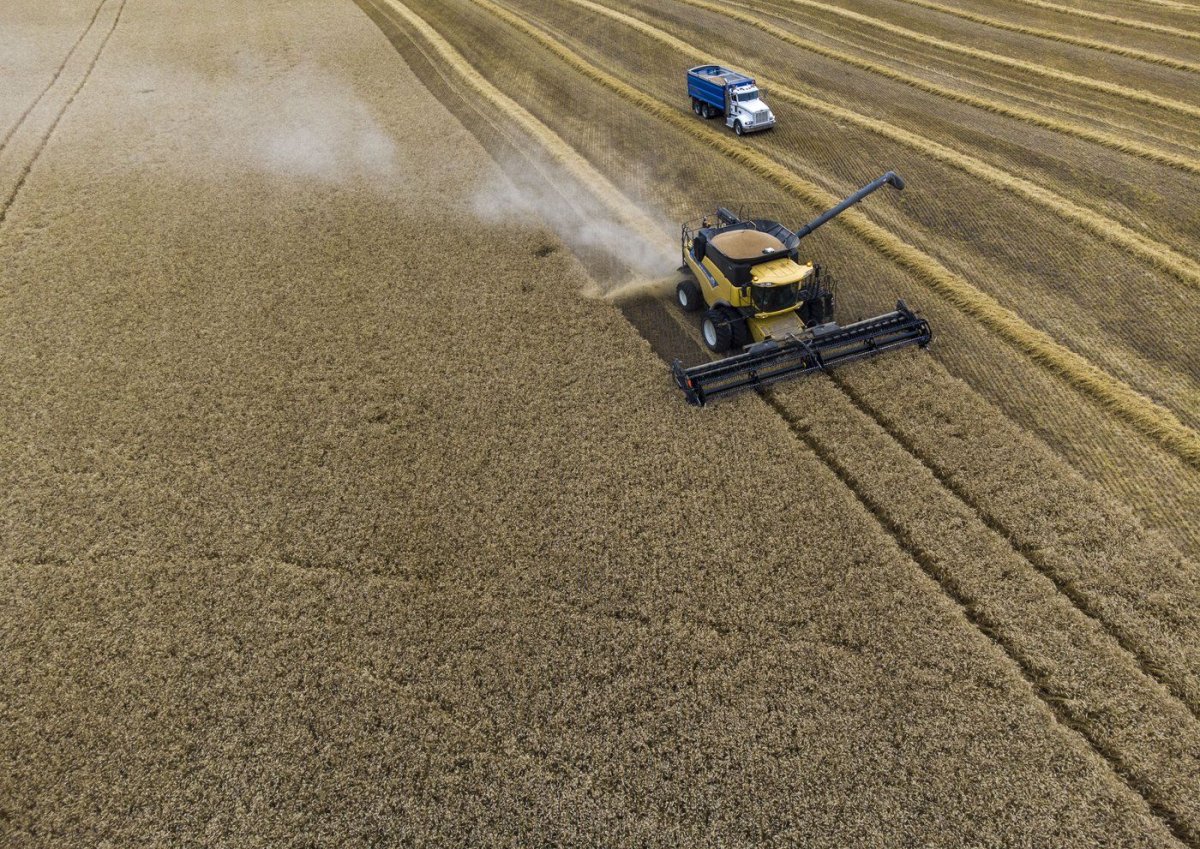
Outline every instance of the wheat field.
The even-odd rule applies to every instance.
[[[17,847],[178,846],[857,846],[1200,847],[1200,158],[1200,8],[1179,0],[739,0],[211,0],[13,0],[0,7],[0,743],[0,845]],[[801,243],[836,276],[840,319],[876,314],[903,297],[933,324],[935,343],[693,409],[679,398],[666,364],[704,358],[693,319],[674,308],[679,222],[721,205],[755,207],[797,226],[874,176],[894,167],[909,187],[874,197]],[[756,73],[780,125],[745,139],[690,113],[682,70],[712,60]]]

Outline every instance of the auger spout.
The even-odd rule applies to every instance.
[[[889,171],[870,183],[864,186],[832,208],[826,211],[796,231],[795,240],[799,240],[885,185],[890,185],[899,190],[903,190],[905,186],[903,179],[893,171]]]

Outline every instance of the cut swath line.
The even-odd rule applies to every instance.
[[[21,114],[18,119],[6,132],[0,142],[0,151],[2,151],[30,114],[37,106],[54,85],[79,46],[91,30],[95,23],[101,10],[109,0],[101,0],[84,29],[56,68],[51,78],[38,95]]]
[[[1048,370],[1056,374],[1190,464],[1200,468],[1200,434],[1183,424],[1176,415],[1027,323],[1022,318],[933,259],[871,221],[853,209],[841,217],[846,227],[897,265],[908,270],[953,305],[1006,340]],[[776,162],[694,120],[692,116],[647,95],[591,63],[512,12],[488,0],[472,0],[476,4],[522,32],[583,75],[614,92],[651,115],[674,126],[820,210],[839,200],[815,185],[802,180]]]
[[[441,35],[407,7],[395,0],[379,0],[376,4],[386,5],[423,36],[440,57],[457,72],[472,89],[513,120],[526,132],[538,140],[555,163],[561,167],[605,205],[618,220],[632,232],[642,234],[645,239],[659,241],[664,249],[675,250],[674,243],[669,243],[660,225],[638,209],[605,177],[572,147],[547,126],[496,87],[469,64]]]
[[[935,37],[882,20],[815,0],[785,0],[791,5],[834,15],[843,19],[875,28],[926,46],[1015,69],[1027,74],[1089,89],[1126,100],[1153,106],[1193,118],[1200,118],[1200,108],[1183,102],[1159,96],[1152,93],[1083,76]]]
[[[1029,6],[1096,21],[1188,39],[1200,41],[1200,32],[1196,32],[1134,19],[1090,11],[1041,0],[1014,0],[1014,2]]]
[[[63,117],[89,79],[122,17],[127,0],[121,0],[121,3],[110,27],[80,80],[65,101],[38,145],[32,157],[21,170],[19,177],[9,195],[0,207],[0,226],[6,221],[8,213],[24,185],[35,164],[41,156]]]
[[[1010,22],[968,10],[925,0],[901,0],[907,4],[993,28],[1100,51],[1153,64],[1200,74],[1200,64],[1117,44]]]
[[[1119,223],[1069,200],[1040,185],[895,125],[813,97],[777,81],[759,76],[760,83],[781,99],[858,127],[927,155],[1045,208],[1067,221],[1081,226],[1091,233],[1168,273],[1188,285],[1200,288],[1200,265],[1186,256]],[[608,17],[688,56],[694,55],[697,45],[687,43],[641,19],[588,0],[565,0],[570,3]],[[711,57],[717,63],[736,64]]]
[[[1200,175],[1200,159],[1170,152],[1108,132],[1046,116],[996,100],[945,87],[894,69],[822,45],[766,21],[759,16],[743,12],[727,3],[718,4],[707,0],[679,0],[679,2],[748,24],[778,39],[818,55],[867,71],[939,97],[1097,144],[1113,150]]]

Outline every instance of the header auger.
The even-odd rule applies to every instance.
[[[884,185],[904,189],[903,179],[889,171],[794,232],[772,219],[743,219],[723,207],[716,210],[717,225],[710,225],[708,219],[682,227],[683,269],[692,275],[677,285],[677,302],[687,312],[703,310],[700,329],[706,346],[714,352],[741,351],[724,359],[685,368],[678,359],[672,364],[673,376],[689,403],[702,406],[708,399],[744,388],[764,386],[786,377],[818,370],[912,344],[927,346],[932,337],[928,323],[899,300],[894,311],[842,327],[833,321],[833,293],[826,274],[811,262],[800,264],[798,246],[801,239]]]

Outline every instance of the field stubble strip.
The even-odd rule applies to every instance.
[[[1003,102],[939,85],[904,72],[833,49],[764,20],[761,16],[742,11],[729,4],[720,4],[704,0],[678,0],[682,3],[747,24],[796,47],[895,81],[926,93],[1055,132],[1075,137],[1123,153],[1195,174],[1200,174],[1200,160],[1192,156],[1170,152],[1105,131],[1044,115]]]
[[[1170,26],[1087,10],[1042,0],[1013,0],[1016,2],[1028,6],[1095,21],[1192,40],[1200,41],[1200,32],[1185,30]]]
[[[908,5],[947,15],[996,29],[1109,53],[1149,63],[1200,74],[1200,64],[1117,44],[1011,22],[972,11],[927,0],[902,0]]]
[[[896,142],[985,181],[989,184],[1048,209],[1063,220],[1076,225],[1141,259],[1190,286],[1200,288],[1200,265],[1188,257],[1113,220],[1076,203],[1038,184],[974,157],[896,125],[814,97],[777,81],[762,76],[759,81],[781,99],[861,128],[881,137]],[[589,0],[563,0],[569,3],[608,17],[684,54],[692,54],[696,47],[637,17]]]
[[[13,135],[18,131],[28,116],[37,106],[57,81],[71,58],[97,21],[101,10],[110,0],[101,0],[95,9],[89,21],[56,68],[48,82],[37,96],[21,114],[13,125],[8,129],[0,140],[0,152],[4,149]]]
[[[121,0],[111,24],[101,40],[95,52],[78,81],[65,98],[44,132],[34,145],[31,156],[22,163],[16,163],[16,173],[12,175],[11,185],[0,205],[0,226],[4,223],[12,206],[24,185],[35,164],[45,149],[63,117],[89,79],[118,25],[124,12],[127,0]],[[0,156],[10,153],[7,147],[0,151]],[[0,166],[0,179],[4,179],[4,169]]]
[[[935,260],[870,220],[860,212],[851,209],[840,218],[844,226],[899,267],[909,271],[954,306],[1017,347],[1024,354],[1093,398],[1101,407],[1121,417],[1185,461],[1200,469],[1200,434],[1184,424],[1171,412],[1026,322],[1021,317]],[[803,180],[773,160],[694,120],[690,113],[684,113],[648,95],[594,65],[517,14],[489,0],[471,1],[510,24],[585,76],[636,105],[650,115],[676,127],[815,208],[825,209],[839,200],[820,187]]]
[[[1184,102],[1162,97],[1153,93],[1091,78],[935,37],[873,17],[815,0],[785,0],[789,5],[814,10],[877,29],[922,45],[1015,69],[1027,74],[1100,92],[1125,100],[1152,106],[1193,118],[1200,118],[1200,108]]]

